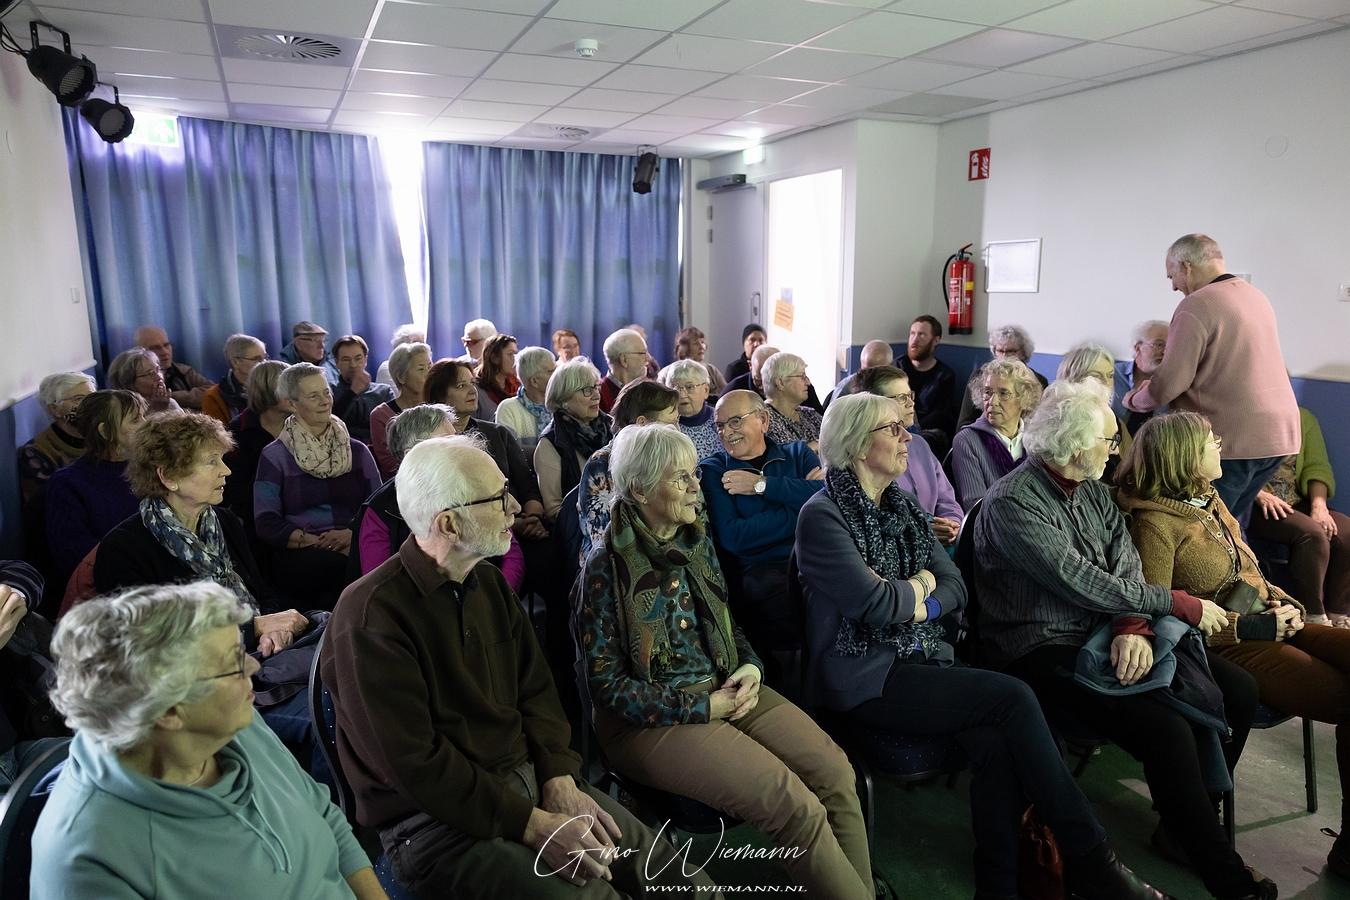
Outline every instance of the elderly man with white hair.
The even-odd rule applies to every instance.
[[[603,349],[609,369],[600,384],[600,411],[609,414],[620,391],[627,383],[646,376],[649,356],[645,339],[641,334],[629,327],[612,333],[604,342]]]
[[[1131,434],[1154,414],[1167,411],[1166,406],[1144,413],[1138,413],[1128,410],[1124,405],[1123,400],[1126,394],[1149,379],[1162,361],[1166,350],[1169,325],[1165,321],[1154,319],[1136,325],[1131,334],[1132,358],[1114,364],[1114,381],[1113,408],[1117,416],[1124,420],[1128,430]]]
[[[1234,663],[1206,652],[1195,626],[1210,634],[1228,621],[1222,607],[1167,586],[1145,583],[1141,560],[1108,487],[1099,480],[1117,444],[1117,421],[1098,386],[1057,381],[1048,388],[1025,428],[1024,444],[1030,460],[989,488],[974,527],[981,649],[988,665],[1024,680],[1042,699],[1143,762],[1145,777],[1164,828],[1153,837],[1155,845],[1179,845],[1213,896],[1221,898],[1275,898],[1275,885],[1247,868],[1228,840],[1210,796],[1228,790],[1257,706],[1256,681]]]
[[[1035,344],[1028,332],[1019,325],[1005,325],[991,329],[989,335],[989,347],[994,359],[1012,358],[1020,361],[1030,368],[1030,361],[1035,349]],[[980,367],[976,366],[969,379],[964,393],[958,418],[957,431],[970,424],[980,416],[982,411],[974,396],[978,391],[971,392],[979,376]],[[1043,389],[1048,386],[1048,379],[1039,373],[1031,370]]]
[[[229,369],[217,384],[207,388],[201,399],[201,411],[227,425],[248,406],[247,387],[248,376],[255,366],[268,360],[265,344],[259,339],[247,334],[237,333],[229,336],[224,343],[223,353]]]
[[[166,332],[157,326],[147,325],[136,330],[133,341],[135,345],[151,351],[158,359],[164,380],[172,398],[184,407],[198,410],[202,409],[202,397],[212,383],[187,364],[174,361],[173,346]]]
[[[546,405],[546,391],[548,383],[557,365],[554,355],[544,347],[530,346],[516,352],[515,369],[520,386],[515,395],[498,404],[495,416],[496,422],[511,430],[527,454],[532,457],[541,432],[552,422],[552,413]]]
[[[779,352],[768,358],[761,368],[761,379],[766,397],[769,422],[768,438],[778,443],[800,440],[807,442],[815,450],[819,435],[821,414],[805,404],[811,383],[806,373],[806,363],[801,357],[791,353]]]
[[[464,325],[464,333],[460,340],[465,348],[465,353],[458,360],[470,363],[475,367],[481,362],[483,350],[488,339],[496,336],[498,332],[493,322],[484,318],[472,319]]]
[[[357,819],[378,831],[397,880],[421,898],[556,897],[646,896],[650,883],[712,887],[705,875],[683,876],[672,848],[608,797],[580,780],[580,759],[568,748],[570,729],[542,653],[520,603],[498,570],[484,560],[505,553],[518,508],[497,465],[470,437],[426,439],[408,451],[396,477],[399,511],[412,534],[392,557],[350,587],[329,623],[320,666],[336,707],[338,756],[357,796]]]

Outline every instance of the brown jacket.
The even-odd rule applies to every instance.
[[[1119,491],[1116,501],[1126,516],[1132,538],[1138,550],[1146,581],[1184,591],[1194,596],[1221,603],[1233,573],[1233,554],[1220,522],[1224,525],[1235,543],[1239,564],[1236,576],[1256,588],[1263,600],[1273,597],[1287,603],[1298,604],[1279,588],[1267,583],[1250,548],[1242,541],[1240,527],[1216,493],[1212,489],[1204,508],[1165,498],[1144,500]],[[1238,643],[1236,631],[1238,613],[1228,612],[1228,626],[1206,639],[1211,647]]]
[[[357,796],[359,822],[383,830],[420,811],[475,838],[520,840],[533,808],[529,800],[507,787],[505,776],[529,760],[540,784],[558,775],[579,776],[579,757],[568,749],[570,733],[550,672],[520,604],[495,566],[481,562],[461,585],[450,581],[410,536],[397,554],[346,589],[327,626],[320,667],[336,708],[338,756]]]

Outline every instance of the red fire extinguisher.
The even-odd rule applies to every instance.
[[[973,324],[974,263],[967,252],[972,245],[967,244],[949,258],[944,266],[943,279],[949,314],[949,333],[954,334],[973,334]]]

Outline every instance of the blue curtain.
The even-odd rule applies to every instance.
[[[406,278],[389,185],[376,138],[179,117],[180,148],[104,143],[71,109],[65,112],[67,150],[74,158],[77,204],[82,202],[104,361],[131,345],[134,329],[149,322],[163,326],[175,344],[175,358],[214,378],[223,374],[222,344],[229,333],[242,332],[263,338],[273,358],[290,339],[290,325],[306,318],[327,328],[331,340],[342,333],[359,333],[375,347],[383,347],[395,326],[412,320]]]
[[[638,195],[630,188],[637,157],[499,148],[428,142],[424,145],[426,226],[429,257],[429,339],[438,356],[459,356],[463,323],[478,316],[492,320],[500,332],[516,335],[519,344],[549,346],[553,329],[570,328],[579,334],[582,350],[604,372],[602,344],[610,332],[633,321],[644,326],[653,356],[669,363],[675,333],[679,330],[679,229],[681,174],[679,159],[663,159],[650,194]]]

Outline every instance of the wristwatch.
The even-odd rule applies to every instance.
[[[759,479],[755,484],[754,488],[756,495],[763,495],[765,492],[767,484],[766,479],[762,474]]]

